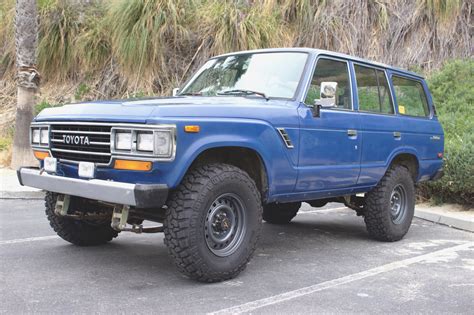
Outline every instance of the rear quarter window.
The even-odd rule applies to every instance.
[[[392,82],[396,99],[398,106],[398,110],[400,114],[405,115],[421,117],[428,117],[430,113],[426,96],[423,86],[419,81],[413,80],[406,78],[398,76],[392,76]]]

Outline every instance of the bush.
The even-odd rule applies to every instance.
[[[428,81],[440,122],[443,126],[445,134],[445,154],[444,163],[445,176],[439,181],[422,184],[421,191],[423,195],[429,197],[436,202],[455,202],[470,206],[474,206],[474,106],[473,102],[474,98],[473,76],[474,70],[474,60],[458,60],[447,63],[442,69],[431,76]]]
[[[55,106],[45,100],[44,100],[39,103],[35,105],[34,110],[34,114],[35,116],[39,114],[43,109],[51,107],[53,107]]]

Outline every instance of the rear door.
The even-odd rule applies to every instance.
[[[399,118],[395,114],[393,98],[389,86],[386,71],[382,68],[373,67],[364,64],[354,63],[353,66],[356,80],[358,107],[361,123],[360,131],[362,143],[361,169],[358,181],[358,186],[370,186],[376,184],[384,174],[388,160],[394,150],[402,144],[402,137],[400,131],[401,126]]]
[[[360,127],[358,114],[353,109],[353,97],[349,67],[349,63],[345,60],[328,57],[318,57],[315,70],[303,104],[298,108],[300,119],[300,134],[298,178],[295,191],[300,192],[305,192],[330,190],[335,193],[335,189],[344,189],[355,185],[359,174],[360,148],[361,141],[358,132]],[[337,82],[336,107],[329,109],[321,109],[320,117],[313,117],[312,112],[309,106],[315,104],[315,100],[320,98],[319,94],[321,82]]]
[[[421,179],[428,179],[437,169],[442,163],[442,159],[437,155],[443,152],[444,137],[442,128],[429,105],[428,91],[425,82],[419,78],[411,77],[400,74],[392,74],[391,77],[395,100],[398,105],[399,118],[401,122],[401,132],[405,146],[416,151],[420,161],[420,173],[426,177]]]

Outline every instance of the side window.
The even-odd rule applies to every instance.
[[[397,76],[393,76],[392,81],[394,88],[395,96],[397,101],[399,113],[405,115],[418,116],[425,117],[429,116],[429,109],[428,104],[424,90],[422,85],[420,82]]]
[[[357,89],[359,101],[359,110],[379,113],[392,114],[394,113],[388,83],[384,71],[368,67],[358,65],[354,65],[357,83]]]
[[[343,61],[339,61],[328,59],[319,59],[317,63],[315,71],[305,101],[306,104],[311,105],[315,104],[315,101],[320,98],[320,88],[321,82],[337,82],[338,84],[336,94],[336,108],[345,109],[352,109],[350,80],[347,65],[347,63]]]

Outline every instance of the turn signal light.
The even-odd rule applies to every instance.
[[[32,151],[34,152],[34,156],[39,160],[44,160],[45,158],[50,156],[49,153],[50,152],[44,151]]]
[[[185,132],[192,133],[196,133],[200,132],[200,126],[196,125],[186,125],[184,128]]]
[[[116,169],[127,170],[146,171],[150,171],[152,168],[152,162],[146,161],[125,160],[115,160],[114,167]]]
[[[443,153],[439,153],[438,152],[437,157],[441,159],[442,157],[443,159]]]

